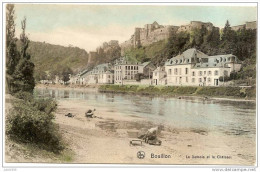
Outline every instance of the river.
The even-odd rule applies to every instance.
[[[123,115],[132,115],[145,118],[152,121],[156,121],[158,123],[165,123],[173,126],[177,128],[188,129],[200,129],[210,131],[220,132],[226,135],[243,135],[251,138],[255,137],[256,131],[256,106],[255,102],[237,101],[204,100],[198,98],[182,99],[173,98],[155,97],[122,94],[100,93],[96,91],[76,90],[45,88],[37,88],[34,94],[38,97],[51,97],[57,99],[57,101],[64,101],[62,100],[71,101],[83,101],[88,103],[88,105],[93,106],[97,109],[107,108],[109,112],[117,112]]]

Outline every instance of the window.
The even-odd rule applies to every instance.
[[[170,68],[168,71],[168,72],[170,76],[172,72]]]
[[[199,82],[202,82],[202,78],[199,78]]]
[[[208,78],[208,82],[211,82],[211,78]]]
[[[202,76],[202,71],[199,71],[199,76]]]
[[[185,74],[188,74],[188,68],[185,68]]]
[[[208,75],[211,75],[211,71],[208,71]]]
[[[138,66],[137,65],[136,70],[138,70]]]
[[[206,75],[206,71],[204,71],[204,75]]]
[[[195,78],[192,78],[192,82],[194,83],[195,82]]]
[[[127,66],[125,66],[125,70],[127,70]]]
[[[218,71],[216,69],[214,73],[215,75],[216,77],[218,75]]]
[[[195,72],[193,70],[192,75],[193,76],[195,76]]]
[[[178,69],[176,68],[174,68],[174,74],[177,75],[178,71]]]
[[[225,70],[224,72],[224,76],[228,76],[228,71]]]
[[[133,70],[133,66],[131,66],[131,70]]]

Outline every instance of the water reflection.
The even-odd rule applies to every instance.
[[[169,123],[176,127],[187,128],[197,128],[208,130],[220,131],[225,134],[255,136],[256,125],[255,124],[256,104],[253,102],[238,102],[230,101],[208,100],[202,100],[194,98],[188,99],[165,98],[155,97],[154,98],[150,97],[134,95],[126,95],[106,93],[87,92],[71,90],[51,89],[37,89],[35,93],[36,96],[51,97],[58,99],[66,99],[72,101],[75,99],[86,101],[91,106],[95,106],[96,108],[100,108],[104,107],[110,111],[118,112],[123,115],[132,115],[149,118],[158,122]]]

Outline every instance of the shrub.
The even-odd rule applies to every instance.
[[[64,148],[63,144],[61,141],[61,136],[58,131],[58,126],[53,123],[54,116],[52,112],[56,111],[57,103],[51,99],[36,99],[29,93],[20,93],[16,95],[18,99],[13,102],[13,108],[7,118],[7,127],[6,131],[10,138],[23,142],[37,143],[41,147],[47,150],[57,153]],[[24,99],[19,99],[22,94]]]
[[[240,97],[244,97],[244,94],[242,93],[240,93],[240,88],[238,87],[204,87],[200,89],[197,92],[198,95],[215,96],[225,96]]]
[[[245,93],[246,91],[246,96],[250,98],[256,98],[256,87],[254,86],[250,88],[246,88]]]
[[[185,86],[187,87],[182,86],[184,87],[178,87],[174,92],[178,94],[192,94],[196,92],[197,88],[198,87],[191,87]]]

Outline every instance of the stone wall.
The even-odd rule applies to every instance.
[[[203,23],[205,22],[197,21],[191,21],[190,24],[186,25],[181,25],[177,32],[185,31],[189,32],[194,29],[201,29],[203,25],[207,30],[212,30],[213,28],[213,24],[209,22]]]
[[[171,33],[173,33],[177,31],[179,27],[177,26],[170,26],[172,25],[166,26],[160,25],[156,22],[152,23],[154,24],[147,24],[143,27],[145,28],[135,28],[135,32],[134,33],[129,40],[126,41],[120,44],[121,50],[123,55],[126,50],[128,50],[133,47],[134,48],[141,46],[146,46],[158,41],[168,39]]]
[[[252,21],[254,22],[246,22],[246,29],[257,29],[257,25],[256,21]]]
[[[246,22],[246,23],[242,25],[232,26],[231,29],[235,31],[240,30],[238,29],[243,29],[245,27],[247,29],[257,29],[257,25],[256,21],[251,21],[253,22]]]
[[[88,66],[89,66],[93,65],[97,56],[97,52],[90,51],[89,54],[88,62]]]
[[[240,29],[244,29],[242,28],[246,26],[244,25],[239,25],[235,26],[232,26],[231,29],[235,31],[239,30]]]

